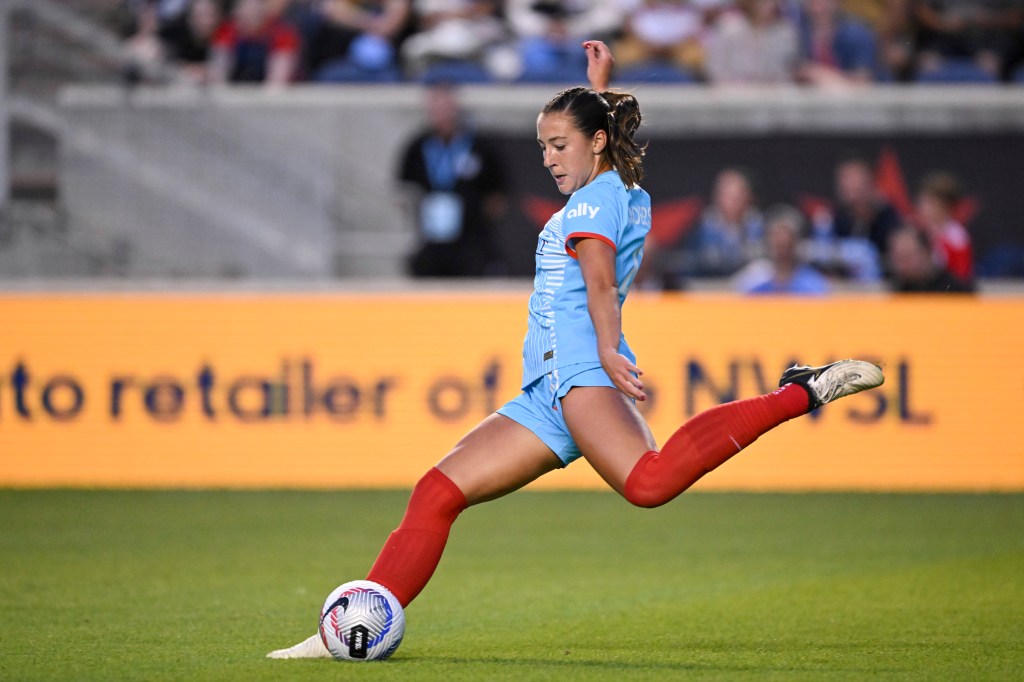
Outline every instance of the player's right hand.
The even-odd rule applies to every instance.
[[[586,53],[588,63],[587,70],[588,80],[592,89],[598,92],[603,92],[607,90],[609,85],[611,72],[614,65],[614,60],[607,45],[601,41],[590,40],[582,43]]]
[[[644,390],[644,385],[640,377],[644,373],[622,354],[616,353],[602,358],[600,363],[617,388],[628,396],[636,400],[643,401],[647,399]]]

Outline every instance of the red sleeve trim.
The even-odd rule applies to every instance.
[[[595,233],[583,232],[574,232],[566,237],[565,244],[566,252],[574,259],[578,257],[575,249],[570,243],[576,240],[591,238],[600,240],[608,245],[615,251],[617,251],[616,244],[611,239],[604,235]]]

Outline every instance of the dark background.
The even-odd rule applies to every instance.
[[[689,199],[709,200],[716,174],[725,167],[740,166],[753,173],[760,207],[782,202],[803,206],[807,199],[833,200],[834,166],[845,156],[855,154],[865,157],[876,167],[885,154],[896,163],[904,181],[904,190],[911,203],[922,178],[933,169],[951,172],[960,180],[966,199],[977,208],[967,226],[974,241],[976,261],[982,276],[1024,276],[1024,135],[1005,134],[933,135],[828,135],[714,136],[654,138],[649,141],[644,188],[651,194],[656,221],[659,205]],[[499,240],[513,275],[533,274],[533,250],[540,225],[527,206],[550,202],[552,213],[565,203],[543,166],[535,140],[497,135],[490,137],[507,167],[512,208]]]

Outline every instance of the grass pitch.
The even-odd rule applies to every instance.
[[[277,680],[321,679],[484,680],[757,679],[1022,679],[1024,673],[1024,495],[786,495],[689,493],[658,511],[635,510],[610,493],[522,493],[469,510],[461,517],[435,579],[408,611],[407,638],[393,660],[383,663],[266,660],[263,654],[313,634],[321,601],[339,582],[362,577],[404,508],[405,492],[150,492],[0,491],[0,679]]]

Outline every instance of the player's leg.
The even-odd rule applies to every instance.
[[[440,560],[453,522],[466,507],[502,496],[563,465],[551,449],[530,430],[505,416],[495,414],[488,417],[462,439],[440,463],[429,471],[414,487],[401,524],[389,537],[366,578],[389,588],[404,607],[414,599],[428,582]],[[319,635],[316,634],[291,647],[270,652],[267,657],[280,659],[331,657]]]
[[[583,456],[612,489],[626,497],[625,483],[637,463],[646,453],[657,449],[656,442],[648,426],[632,400],[616,388],[608,386],[575,386],[561,400],[561,407],[566,424]]]
[[[617,492],[624,495],[624,484],[633,467],[646,452],[657,449],[656,442],[646,422],[631,399],[616,388],[608,386],[575,386],[561,400],[561,408],[567,426],[582,455],[605,481]]]
[[[561,465],[554,453],[530,430],[505,416],[494,414],[487,418],[461,440],[445,458],[415,485],[403,521],[389,538],[366,578],[379,583],[391,590],[403,606],[408,605],[426,585],[440,560],[451,527],[458,515],[468,506],[499,497],[519,488]]]
[[[468,506],[501,497],[522,487],[545,474],[563,465],[552,451],[533,431],[501,414],[492,414],[463,438],[436,467],[456,484],[466,497]]]
[[[800,386],[790,385],[771,394],[718,406],[695,416],[678,429],[659,452],[651,440],[646,439],[647,430],[636,423],[641,417],[630,400],[616,389],[605,387],[576,387],[562,399],[566,421],[583,455],[608,484],[634,505],[649,507],[664,504],[688,488],[701,477],[743,449],[763,433],[791,418],[806,413],[808,406],[808,395]]]
[[[757,439],[762,434],[791,419],[832,400],[880,385],[883,381],[881,370],[866,362],[847,360],[820,367],[794,367],[784,373],[780,388],[769,394],[721,405],[694,416],[671,436],[660,452],[651,447],[641,451],[650,436],[633,404],[618,391],[605,387],[576,387],[562,399],[564,415],[569,429],[585,457],[611,487],[638,506],[653,507],[666,503],[688,488],[706,473],[716,468]]]

